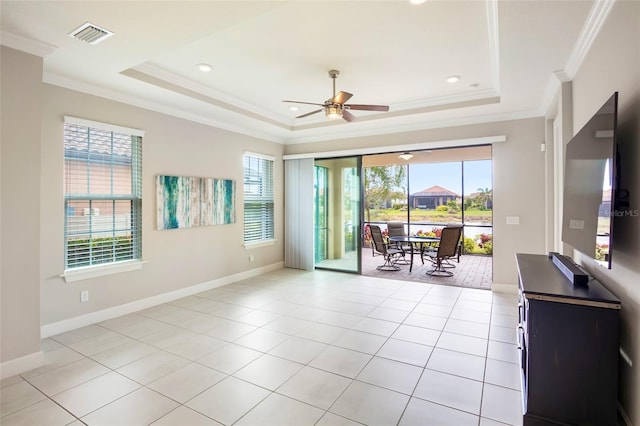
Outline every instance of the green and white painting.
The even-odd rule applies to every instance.
[[[230,224],[235,222],[235,181],[227,179],[171,176],[157,175],[156,180],[157,222],[157,230],[205,226],[224,224]]]

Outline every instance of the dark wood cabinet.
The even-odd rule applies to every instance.
[[[519,279],[519,322],[517,330],[523,404],[524,425],[615,425],[617,420],[617,390],[619,339],[619,323],[620,301],[601,284],[592,278],[586,286],[574,286],[555,266],[550,258],[544,255],[516,254]]]

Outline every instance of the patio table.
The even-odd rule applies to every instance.
[[[412,246],[411,250],[410,263],[410,272],[412,271],[414,254],[413,244],[418,244],[420,248],[421,259],[426,245],[431,245],[439,242],[441,238],[432,237],[406,236],[393,236],[388,238],[391,242],[404,243],[410,243]]]

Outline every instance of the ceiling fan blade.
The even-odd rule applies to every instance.
[[[335,96],[332,101],[335,104],[343,104],[349,100],[353,95],[353,94],[347,92],[339,91]]]
[[[371,105],[353,104],[349,104],[344,106],[348,108],[348,109],[355,110],[360,110],[379,111],[389,111],[389,106],[385,105]]]
[[[313,103],[298,101],[286,100],[281,101],[283,102],[292,103],[303,104],[320,106],[324,106],[326,104],[320,103]]]
[[[355,116],[348,111],[344,109],[342,111],[342,118],[348,122],[351,122],[355,120],[356,118]]]
[[[317,110],[298,116],[294,118],[302,118],[315,114],[324,110],[324,108],[322,109]]]

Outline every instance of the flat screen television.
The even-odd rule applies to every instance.
[[[584,254],[593,258],[601,265],[611,269],[613,224],[613,218],[616,212],[616,195],[619,190],[619,162],[617,156],[617,113],[618,95],[616,91],[575,135],[566,147],[563,201],[562,240]]]

